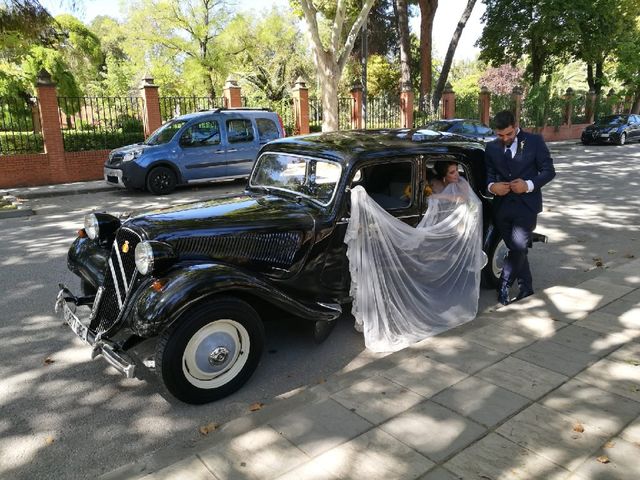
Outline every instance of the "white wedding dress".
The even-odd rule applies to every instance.
[[[356,328],[363,330],[366,347],[377,352],[396,351],[420,340],[472,320],[477,314],[481,270],[486,262],[486,256],[481,248],[482,236],[482,209],[480,201],[464,179],[449,185],[441,193],[430,196],[428,208],[423,219],[415,228],[390,215],[371,198],[360,185],[351,190],[351,216],[345,239],[350,267],[351,280],[352,312],[356,320]]]

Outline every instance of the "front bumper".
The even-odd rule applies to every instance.
[[[122,351],[112,342],[97,335],[88,328],[78,317],[75,313],[75,307],[81,305],[88,305],[87,298],[77,297],[64,285],[60,283],[60,290],[57,296],[55,307],[56,314],[62,312],[64,320],[77,337],[92,348],[91,359],[100,355],[119,372],[128,378],[134,378],[136,371],[136,365],[132,358]],[[73,310],[70,305],[73,305]]]

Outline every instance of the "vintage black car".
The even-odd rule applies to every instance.
[[[491,199],[485,196],[484,145],[458,136],[423,130],[337,132],[281,139],[264,146],[243,193],[118,218],[102,212],[88,215],[68,254],[68,268],[80,277],[83,296],[78,297],[62,284],[56,305],[73,331],[93,349],[93,357],[100,355],[127,377],[146,377],[141,373],[154,369],[162,385],[171,394],[184,402],[196,404],[220,399],[241,387],[256,369],[263,349],[265,335],[261,314],[266,308],[282,310],[308,323],[317,341],[322,341],[350,302],[349,291],[350,281],[344,236],[349,219],[351,187],[360,183],[381,206],[408,224],[416,225],[429,205],[425,190],[434,162],[453,160],[483,202],[484,246],[490,260],[482,275],[489,284],[495,281],[501,266],[501,240],[492,226]],[[139,355],[136,346],[151,339],[155,349],[146,357]],[[80,320],[76,305],[90,305],[88,318]]]
[[[616,115],[601,116],[594,124],[590,125],[583,130],[581,137],[581,142],[585,145],[596,143],[614,143],[620,145],[624,145],[627,141],[636,140],[640,140],[640,115]]]

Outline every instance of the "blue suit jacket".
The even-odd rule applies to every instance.
[[[504,147],[499,139],[493,141],[487,144],[485,151],[485,160],[487,175],[487,187],[490,183],[501,182],[507,182],[519,178],[532,181],[535,189],[531,192],[522,194],[509,193],[503,197],[495,196],[494,205],[497,211],[504,201],[515,201],[520,205],[529,209],[535,214],[542,212],[542,201],[541,188],[555,177],[555,171],[549,151],[544,141],[540,135],[525,132],[520,130],[516,139],[517,143],[517,151],[515,156],[511,161],[507,162],[504,157]]]

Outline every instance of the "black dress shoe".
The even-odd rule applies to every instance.
[[[504,285],[499,288],[498,293],[498,302],[503,305],[505,306],[509,304],[510,303],[509,292],[509,287],[506,285]]]
[[[527,290],[520,290],[518,294],[515,298],[514,301],[518,301],[534,294],[533,290],[529,289],[525,289]]]

